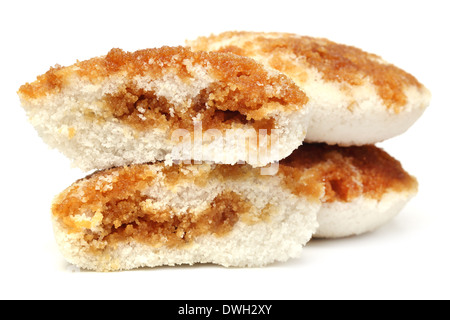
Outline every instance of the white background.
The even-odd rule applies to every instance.
[[[448,1],[261,1],[134,1],[53,1],[2,1],[0,5],[1,49],[0,70],[2,113],[0,117],[1,158],[0,298],[115,299],[398,299],[449,299],[450,281],[450,210],[448,204],[450,196],[448,164],[450,69]],[[51,227],[49,210],[52,198],[84,174],[70,167],[69,161],[55,150],[49,150],[37,135],[27,120],[16,93],[20,85],[30,82],[56,64],[66,65],[106,53],[113,47],[119,47],[129,51],[164,45],[182,45],[184,40],[229,30],[278,31],[325,37],[335,41],[356,46],[377,54],[413,74],[433,92],[432,103],[421,119],[405,134],[378,145],[402,162],[405,168],[420,180],[420,193],[391,223],[375,232],[363,236],[331,241],[311,241],[300,259],[256,269],[231,269],[210,265],[158,268],[116,273],[72,272],[77,270],[66,263],[56,248]]]

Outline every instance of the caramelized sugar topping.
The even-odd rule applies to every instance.
[[[132,52],[126,52],[120,49],[113,49],[105,56],[79,62],[69,67],[52,68],[45,74],[38,77],[37,81],[23,85],[18,92],[26,99],[33,99],[58,92],[70,85],[70,79],[82,79],[94,84],[107,81],[109,77],[118,76],[130,80],[115,93],[107,95],[104,100],[106,107],[110,109],[113,116],[141,129],[151,125],[158,124],[184,128],[192,124],[192,117],[201,114],[204,119],[204,127],[220,127],[225,122],[249,123],[253,122],[257,125],[258,121],[267,120],[266,114],[272,110],[300,109],[308,100],[305,94],[287,76],[270,72],[251,59],[226,53],[193,52],[183,47],[164,47],[156,49],[149,49]],[[166,75],[174,76],[187,84],[199,76],[193,73],[193,69],[202,68],[213,81],[210,86],[197,94],[190,102],[187,112],[180,111],[180,106],[169,104],[166,98],[157,95],[151,91],[145,91],[135,85],[133,79],[138,76],[145,76],[155,80],[161,79]],[[173,94],[177,94],[176,89]]]
[[[291,155],[280,162],[280,171],[287,177],[285,181],[291,189],[295,190],[298,186],[297,180],[306,172],[314,175],[317,183],[325,183],[325,194],[324,201],[328,202],[339,201],[348,202],[362,195],[374,199],[380,199],[388,190],[399,191],[408,190],[417,188],[417,181],[404,170],[399,162],[382,150],[374,146],[348,147],[331,146],[324,144],[304,144]]]
[[[52,209],[54,215],[72,232],[79,232],[85,229],[84,239],[99,251],[106,246],[131,238],[137,241],[155,246],[164,245],[171,247],[177,247],[189,244],[197,237],[204,234],[213,234],[217,236],[222,236],[230,232],[237,221],[248,213],[252,206],[249,202],[231,190],[225,191],[217,196],[203,212],[193,212],[189,210],[184,214],[177,214],[170,206],[164,209],[153,205],[153,200],[141,192],[155,179],[155,174],[145,164],[128,167],[114,169],[98,172],[76,183],[62,194],[54,203]],[[189,179],[194,182],[203,183],[188,173],[182,173],[180,167],[166,167],[167,184],[176,183],[183,179]],[[74,218],[83,212],[92,219]],[[199,179],[207,179],[208,172],[203,177],[200,174]]]
[[[379,95],[384,101],[386,106],[398,111],[407,103],[404,91],[405,87],[410,86],[423,87],[414,76],[391,64],[381,63],[381,58],[354,47],[335,43],[325,39],[289,34],[271,34],[244,32],[228,32],[208,38],[200,38],[193,43],[194,48],[206,50],[223,41],[236,37],[236,40],[223,46],[219,51],[224,52],[231,52],[245,56],[254,57],[271,57],[270,64],[273,68],[285,73],[301,84],[306,78],[304,66],[295,61],[292,56],[301,58],[302,63],[306,63],[306,66],[313,67],[320,72],[324,80],[329,81],[344,82],[354,86],[361,85],[365,79],[369,78],[376,87]]]

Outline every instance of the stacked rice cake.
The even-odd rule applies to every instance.
[[[82,268],[101,271],[124,270],[147,266],[205,263],[214,263],[226,266],[260,266],[301,256],[302,247],[314,236],[331,238],[360,234],[375,229],[395,216],[417,191],[417,181],[404,170],[399,162],[372,144],[402,133],[422,114],[429,101],[429,93],[414,77],[371,54],[325,40],[286,34],[227,33],[189,42],[192,48],[170,47],[142,50],[132,53],[113,48],[106,56],[80,62],[68,67],[56,67],[19,89],[19,96],[30,120],[45,142],[67,155],[75,165],[87,171],[100,170],[75,183],[55,198],[51,209],[57,243],[67,260]]]
[[[390,171],[392,163],[387,164],[381,160],[388,156],[379,157],[381,151],[376,152],[368,146],[402,134],[421,116],[430,103],[431,94],[425,86],[409,73],[387,62],[377,55],[365,52],[358,48],[336,43],[329,40],[287,33],[239,32],[225,32],[218,35],[213,35],[186,42],[193,50],[228,52],[252,58],[268,67],[288,75],[306,94],[310,100],[311,108],[311,118],[305,141],[309,143],[321,143],[340,146],[331,149],[340,155],[368,153],[357,161],[372,165],[377,161],[386,165],[385,170]],[[387,221],[398,213],[403,205],[385,207],[380,199],[372,203],[356,198],[339,206],[325,202],[322,210],[320,228],[315,236],[331,238],[363,233],[371,230]],[[300,150],[315,150],[308,153],[308,157],[323,156],[323,147],[311,146]],[[346,175],[348,179],[357,181],[361,179],[357,171],[347,170]],[[410,198],[394,193],[391,200],[398,203]],[[379,182],[377,174],[369,178],[374,183]],[[354,146],[364,146],[360,151]],[[304,161],[309,161],[305,155]],[[382,173],[381,169],[375,173]],[[349,149],[343,148],[353,146]]]

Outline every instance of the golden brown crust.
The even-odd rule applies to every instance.
[[[287,177],[286,181],[292,190],[297,187],[298,176],[307,172],[314,175],[317,182],[326,184],[324,202],[332,202],[337,201],[348,202],[360,196],[380,200],[383,195],[390,191],[403,192],[417,189],[417,180],[411,176],[402,168],[401,163],[381,149],[371,145],[356,147],[345,147],[331,146],[324,144],[304,144],[291,155],[280,162],[280,171]]]
[[[354,47],[335,43],[326,39],[301,36],[285,33],[226,32],[219,35],[213,35],[207,38],[203,36],[189,44],[196,50],[209,50],[223,41],[224,45],[217,51],[224,52],[232,52],[240,55],[252,57],[262,56],[270,59],[270,66],[292,77],[297,83],[305,81],[307,77],[306,73],[303,69],[308,66],[317,69],[326,81],[344,82],[354,86],[361,85],[367,77],[376,87],[378,93],[388,107],[398,111],[407,103],[405,88],[409,86],[424,87],[412,75],[393,65],[382,62],[381,58],[373,54],[368,53]],[[229,45],[227,41],[232,38],[236,38]],[[297,57],[301,59],[301,64],[296,61]]]
[[[113,116],[139,129],[154,125],[186,128],[192,125],[192,118],[199,114],[204,115],[203,124],[204,129],[223,126],[224,122],[252,123],[267,119],[265,114],[272,109],[299,109],[309,101],[305,95],[286,75],[270,73],[261,65],[248,58],[228,53],[193,52],[183,47],[163,47],[156,49],[149,49],[132,52],[126,52],[120,49],[113,49],[105,56],[79,62],[72,66],[52,68],[45,74],[38,77],[37,81],[23,85],[19,90],[19,94],[25,99],[36,99],[43,96],[58,92],[66,86],[70,78],[81,78],[95,84],[117,75],[129,80],[126,84],[115,93],[106,95],[103,103]],[[206,69],[209,77],[213,79],[212,84],[192,99],[192,103],[187,112],[177,113],[177,109],[164,98],[136,86],[132,81],[135,76],[147,76],[153,79],[159,79],[169,73],[188,83],[196,77],[189,70],[188,65],[198,66]]]

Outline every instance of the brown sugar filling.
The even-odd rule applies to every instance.
[[[325,184],[325,195],[322,201],[329,202],[339,201],[348,202],[362,195],[379,200],[388,190],[397,191],[409,190],[417,188],[417,180],[406,172],[399,162],[382,150],[374,146],[348,147],[331,146],[324,144],[304,144],[290,156],[280,162],[280,170],[285,177],[285,183],[292,190],[298,192],[304,189],[298,182],[306,172],[316,180],[310,183],[309,187],[319,184]]]
[[[154,179],[154,174],[141,165],[132,167],[96,173],[80,182],[82,186],[75,184],[64,193],[59,200],[54,202],[52,209],[54,215],[72,232],[80,232],[84,230],[84,239],[90,244],[94,251],[131,238],[137,241],[154,246],[164,245],[171,247],[177,247],[188,245],[197,237],[206,234],[213,234],[218,237],[226,235],[240,219],[248,213],[252,206],[249,202],[233,191],[226,191],[220,194],[212,201],[207,209],[199,213],[188,212],[184,214],[175,215],[173,210],[156,208],[152,207],[152,200],[139,192]],[[75,219],[81,211],[94,216],[91,220],[95,220],[98,215],[101,219],[101,228],[91,226],[91,222]],[[119,173],[114,178],[108,177],[107,172]],[[174,175],[177,169],[171,169]]]
[[[168,102],[166,98],[157,95],[152,91],[147,91],[136,87],[131,84],[113,95],[109,94],[105,97],[105,102],[114,117],[135,128],[142,131],[152,127],[176,129],[182,129],[193,130],[194,126],[193,118],[198,119],[201,123],[203,130],[214,129],[225,129],[250,125],[256,130],[263,129],[272,130],[275,126],[275,120],[271,118],[256,120],[249,118],[249,116],[243,113],[246,97],[238,92],[227,90],[218,90],[218,83],[207,89],[202,90],[200,94],[193,99],[190,107],[184,112],[176,112],[176,106]],[[287,102],[281,101],[280,105]]]
[[[213,234],[220,237],[225,235],[232,230],[233,226],[239,221],[240,216],[249,210],[250,206],[247,202],[234,192],[229,191],[218,195],[211,203],[210,207],[206,210],[198,214],[189,213],[181,215],[173,215],[167,211],[162,211],[146,210],[144,204],[146,200],[138,195],[127,200],[116,203],[113,201],[106,204],[106,209],[104,213],[103,228],[106,235],[102,238],[110,245],[131,238],[139,242],[149,244],[154,246],[163,244],[169,247],[178,247],[190,244],[194,240],[199,236],[207,234],[209,235]],[[92,236],[87,236],[89,240],[99,240]],[[124,211],[130,213],[130,216],[124,215]]]
[[[245,37],[253,33],[241,32],[229,32],[221,35],[208,38],[200,38],[194,43],[194,47],[208,50],[209,45],[228,39],[234,36],[242,36],[242,42],[238,47],[234,44],[225,46],[218,51],[223,52],[230,52],[248,57],[264,55],[272,57],[270,65],[274,68],[301,81],[306,80],[305,74],[296,62],[285,57],[291,54],[303,58],[306,64],[317,69],[321,74],[324,80],[329,81],[344,82],[356,86],[361,85],[366,77],[370,78],[377,89],[378,93],[385,103],[387,107],[392,108],[397,112],[401,111],[401,107],[408,103],[404,90],[406,86],[423,87],[414,76],[391,64],[384,64],[379,62],[380,58],[374,54],[370,54],[358,48],[335,43],[329,40],[304,36],[300,37],[292,34],[284,34],[277,37],[267,37],[263,34],[245,43]]]

